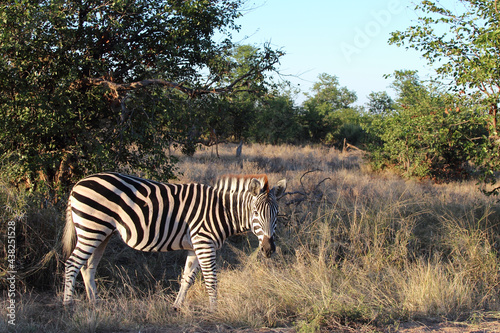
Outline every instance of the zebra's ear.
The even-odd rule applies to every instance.
[[[254,178],[252,178],[251,182],[250,182],[248,190],[254,196],[256,196],[260,194],[262,189],[262,185],[260,181],[258,179]]]
[[[272,191],[274,191],[276,198],[279,199],[284,195],[287,185],[286,179],[283,179],[279,181],[275,187],[273,187]]]

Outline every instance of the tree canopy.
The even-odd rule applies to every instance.
[[[303,121],[306,134],[313,142],[330,142],[334,139],[335,134],[342,125],[344,116],[353,110],[352,104],[357,101],[357,96],[355,92],[350,90],[346,87],[342,87],[339,82],[338,77],[325,73],[321,73],[318,77],[318,82],[314,83],[310,94],[305,94],[308,98],[304,103]]]
[[[231,32],[239,29],[236,20],[241,14],[242,0],[165,0],[150,2],[139,0],[94,1],[56,0],[32,1],[3,1],[0,5],[0,157],[9,179],[30,189],[63,193],[74,182],[86,174],[104,170],[130,171],[150,178],[167,179],[174,176],[175,162],[168,152],[172,145],[182,146],[183,153],[193,153],[199,143],[212,144],[224,139],[274,143],[291,142],[309,142],[340,146],[344,140],[352,145],[365,144],[380,165],[394,166],[409,176],[443,178],[464,177],[468,160],[483,168],[485,180],[494,181],[500,158],[497,117],[500,95],[499,14],[495,2],[483,0],[460,0],[461,7],[448,10],[438,2],[422,1],[415,7],[419,17],[416,24],[403,31],[394,32],[389,42],[418,50],[435,66],[444,85],[428,84],[418,78],[416,71],[395,71],[393,86],[398,96],[394,99],[385,92],[372,92],[365,108],[357,104],[357,93],[341,86],[336,75],[321,73],[301,106],[296,105],[290,87],[274,83],[272,75],[283,53],[268,46],[236,45],[231,42]]]
[[[142,0],[91,1],[58,0],[34,1],[3,1],[0,8],[0,154],[12,162],[12,178],[31,187],[47,186],[57,191],[86,173],[109,169],[128,168],[143,170],[150,177],[172,178],[172,163],[164,151],[171,140],[184,141],[194,132],[184,121],[182,128],[174,128],[181,116],[188,123],[199,115],[200,96],[252,90],[251,84],[266,71],[272,71],[282,53],[266,47],[256,50],[249,66],[229,77],[236,64],[229,56],[234,47],[229,38],[231,31],[238,28],[234,20],[240,16],[241,0],[146,1]],[[214,38],[216,33],[227,36],[224,40]]]
[[[436,71],[443,82],[451,81],[450,87],[451,91],[462,98],[482,104],[484,111],[488,116],[488,143],[481,146],[477,151],[478,163],[484,167],[484,175],[486,180],[495,182],[495,171],[499,169],[500,143],[498,117],[498,107],[500,100],[500,14],[498,10],[497,1],[485,0],[460,0],[455,8],[449,9],[439,2],[425,0],[416,5],[415,9],[419,15],[417,23],[403,31],[394,32],[389,42],[397,45],[415,49],[421,52],[428,62],[436,66]]]

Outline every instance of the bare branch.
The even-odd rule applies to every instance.
[[[185,87],[181,84],[160,79],[149,79],[141,81],[134,82],[121,84],[110,81],[103,78],[88,78],[85,80],[88,85],[92,85],[96,86],[101,85],[106,87],[112,91],[116,93],[129,91],[134,90],[152,85],[157,85],[166,87],[176,89],[191,96],[198,94],[201,94],[196,90],[191,88]]]
[[[306,191],[303,183],[302,180],[306,175],[313,172],[321,171],[323,170],[317,169],[312,169],[314,170],[309,170],[302,175],[299,181],[300,181],[300,183],[304,192],[307,193],[307,191]]]
[[[287,205],[294,204],[298,204],[307,199],[312,194],[318,190],[319,186],[327,180],[331,180],[331,178],[327,177],[322,180],[315,186],[314,185],[314,190],[310,191],[306,190],[302,180],[306,175],[313,172],[322,171],[321,169],[315,169],[307,171],[301,176],[300,181],[299,179],[302,189],[302,191],[287,192],[283,195],[298,195],[302,196],[294,199],[293,199],[286,203]]]

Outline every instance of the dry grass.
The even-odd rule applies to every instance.
[[[201,182],[213,184],[217,176],[226,173],[268,173],[271,183],[285,177],[288,181],[288,194],[279,202],[282,216],[279,228],[278,252],[268,261],[255,250],[257,240],[252,236],[237,237],[228,242],[221,252],[219,260],[219,308],[212,313],[207,310],[208,298],[200,277],[189,292],[185,307],[176,313],[171,309],[182,267],[182,254],[149,255],[126,250],[118,245],[111,245],[99,272],[98,288],[104,300],[93,307],[83,300],[71,309],[64,309],[54,297],[41,298],[36,293],[20,295],[17,316],[19,331],[72,332],[127,331],[230,331],[234,328],[291,327],[303,332],[336,329],[373,331],[405,320],[425,317],[456,319],[477,318],[476,311],[500,311],[499,211],[494,198],[487,198],[478,191],[474,182],[466,182],[437,185],[425,182],[406,181],[389,174],[372,174],[362,162],[360,155],[352,154],[343,155],[332,149],[318,147],[270,146],[253,145],[244,147],[241,158],[235,158],[236,145],[219,146],[220,159],[212,149],[200,150],[192,157],[181,157],[179,182]]]

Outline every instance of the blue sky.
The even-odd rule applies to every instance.
[[[357,105],[364,105],[370,92],[386,91],[394,98],[394,92],[390,89],[391,79],[384,79],[384,74],[390,74],[399,69],[407,69],[418,70],[421,78],[427,78],[432,71],[418,52],[387,44],[390,33],[397,30],[404,30],[416,21],[417,15],[414,11],[414,4],[407,0],[359,0],[355,1],[327,0],[248,0],[245,6],[244,16],[238,19],[237,23],[241,25],[241,31],[233,34],[233,41],[258,46],[268,42],[275,48],[280,48],[287,54],[282,58],[280,69],[281,74],[296,75],[300,78],[290,77],[286,78],[299,87],[302,92],[308,92],[320,73],[326,73],[337,76],[341,85],[356,92],[358,97]],[[298,99],[298,104],[305,99],[302,94]]]

